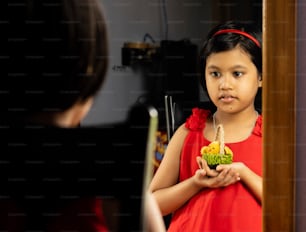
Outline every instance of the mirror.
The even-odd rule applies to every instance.
[[[263,120],[263,155],[263,193],[264,197],[263,204],[263,232],[276,231],[295,231],[295,221],[294,217],[295,211],[295,174],[296,114],[295,109],[296,95],[296,38],[296,0],[250,0],[246,1],[242,0],[219,0],[214,2],[214,20],[236,19],[243,20],[255,20],[263,29],[263,91],[262,98]]]

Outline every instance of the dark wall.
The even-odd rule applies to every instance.
[[[217,0],[213,1],[213,18],[218,21],[223,21],[231,19],[232,20],[254,21],[257,25],[261,26],[262,24],[262,0]]]

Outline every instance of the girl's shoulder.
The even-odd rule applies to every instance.
[[[255,126],[252,133],[258,136],[262,137],[262,120],[263,122],[262,117],[262,115],[260,114],[257,119],[255,125]]]
[[[185,126],[187,129],[195,131],[197,130],[201,130],[205,127],[205,123],[207,119],[211,114],[211,111],[209,110],[196,107],[192,109],[192,112],[190,116],[186,119]]]

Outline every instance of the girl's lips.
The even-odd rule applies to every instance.
[[[230,103],[236,99],[232,96],[221,96],[220,98],[220,102],[221,101],[225,103]]]

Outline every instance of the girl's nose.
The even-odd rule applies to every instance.
[[[227,74],[227,75],[222,76],[222,78],[220,78],[220,82],[219,87],[221,90],[231,89],[232,87],[231,79],[230,75]]]

